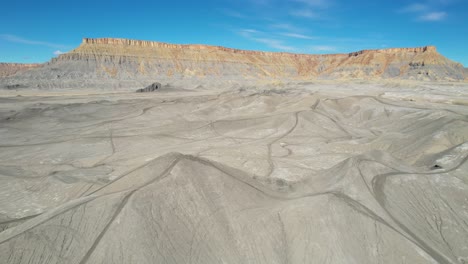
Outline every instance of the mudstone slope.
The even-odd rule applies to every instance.
[[[9,76],[14,75],[19,72],[27,70],[33,68],[39,67],[41,65],[39,64],[32,64],[14,63],[0,63],[0,78],[6,77]]]

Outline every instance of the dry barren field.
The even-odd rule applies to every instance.
[[[115,93],[86,94],[82,92],[3,94],[0,100],[0,251],[0,263],[320,263],[468,263],[468,86],[431,86],[423,84],[410,87],[361,85],[323,85],[304,84],[277,88],[249,88],[220,90],[164,91],[149,94]]]

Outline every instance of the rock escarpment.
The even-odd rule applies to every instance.
[[[27,70],[34,68],[36,68],[40,66],[40,64],[33,64],[13,63],[0,63],[0,78],[9,76],[14,75],[19,72]]]
[[[3,86],[21,81],[32,83],[40,87],[141,87],[143,82],[150,82],[154,79],[169,82],[182,79],[193,78],[204,82],[219,81],[243,82],[269,79],[292,80],[342,79],[402,79],[455,81],[465,79],[465,71],[462,65],[446,58],[437,52],[435,47],[431,46],[416,48],[401,48],[377,50],[366,50],[345,54],[318,55],[271,52],[248,51],[215,46],[197,45],[182,45],[145,41],[106,38],[96,39],[85,38],[80,46],[68,53],[61,55],[35,71],[30,71],[2,81]]]

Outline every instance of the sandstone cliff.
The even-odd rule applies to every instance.
[[[22,71],[27,70],[33,68],[39,67],[41,65],[39,64],[31,64],[13,63],[0,63],[0,78],[10,76]]]
[[[366,50],[345,54],[319,55],[248,51],[215,46],[197,45],[182,45],[145,41],[106,38],[94,39],[85,38],[80,46],[68,53],[59,56],[37,70],[25,72],[13,78],[4,79],[2,83],[28,82],[28,86],[75,87],[140,87],[145,84],[157,81],[169,82],[183,78],[187,78],[205,81],[220,80],[239,82],[270,79],[301,80],[328,79],[386,79],[390,78],[399,79],[432,80],[456,81],[464,79],[465,71],[462,65],[452,61],[439,54],[433,46],[414,48],[402,48],[375,50]]]

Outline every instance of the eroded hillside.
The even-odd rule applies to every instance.
[[[25,72],[2,81],[3,86],[19,84],[29,87],[139,87],[153,81],[174,82],[182,79],[200,82],[227,81],[241,83],[275,79],[284,80],[377,79],[397,79],[453,81],[465,80],[465,70],[461,64],[452,61],[437,52],[436,48],[432,46],[413,48],[400,48],[376,50],[366,50],[345,54],[316,55],[251,51],[233,49],[215,46],[197,45],[180,45],[146,41],[107,38],[95,39],[85,38],[80,46],[66,54],[61,55],[39,69]]]

